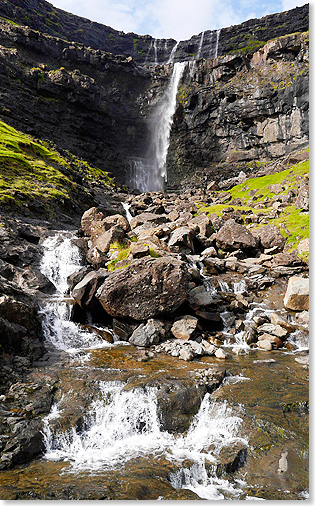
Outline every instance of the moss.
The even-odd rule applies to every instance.
[[[20,24],[8,18],[0,16],[0,21],[3,21],[12,25],[16,26],[20,26]]]
[[[149,253],[151,257],[155,258],[159,258],[160,256],[160,254],[156,252],[153,248],[150,247],[149,249]]]
[[[72,154],[70,161],[53,149],[49,147],[47,143],[36,141],[29,136],[16,130],[0,120],[0,202],[21,207],[27,206],[29,202],[40,202],[49,207],[52,201],[63,203],[78,194],[78,187],[75,181],[79,172],[87,179],[95,179],[100,171],[77,159]],[[103,182],[109,182],[108,174],[103,173]]]

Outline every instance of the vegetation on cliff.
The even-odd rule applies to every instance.
[[[0,203],[8,208],[12,206],[22,212],[28,209],[36,208],[42,212],[47,212],[56,205],[63,207],[71,206],[76,199],[82,198],[82,193],[88,198],[92,199],[88,189],[88,183],[96,179],[107,186],[112,184],[108,174],[90,166],[87,162],[81,161],[68,152],[63,156],[43,142],[35,139],[16,130],[0,120]]]

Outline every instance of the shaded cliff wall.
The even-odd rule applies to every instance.
[[[172,130],[168,162],[169,186],[177,185],[186,179],[188,180],[198,167],[205,168],[205,174],[224,162],[229,162],[229,172],[235,167],[236,172],[254,160],[260,162],[282,156],[296,149],[305,148],[308,144],[308,111],[309,107],[308,70],[309,55],[308,48],[308,34],[293,34],[269,42],[251,57],[244,56],[241,52],[212,60],[200,61],[196,63],[194,77],[187,72],[178,92],[178,105]]]
[[[108,26],[100,24],[64,11],[43,0],[0,0],[0,16],[7,18],[36,30],[70,41],[77,41],[93,48],[133,57],[139,63],[154,63],[156,59],[159,64],[167,63],[175,43],[175,39],[154,39],[149,35],[140,35],[118,31]],[[222,29],[219,34],[213,30],[205,30],[203,44],[200,53],[201,58],[214,58],[217,36],[219,35],[217,55],[223,55],[241,49],[246,53],[255,51],[270,39],[290,33],[307,31],[309,22],[308,3],[306,5],[284,12],[266,16],[260,19],[251,19],[241,24]],[[179,43],[176,53],[175,61],[190,60],[197,56],[201,35],[199,34]]]
[[[45,35],[25,27],[14,26],[1,23],[0,28],[0,115],[1,119],[18,129],[44,140],[50,140],[60,148],[70,151],[102,169],[113,172],[119,180],[125,179],[126,161],[132,156],[138,156],[143,152],[147,133],[145,118],[141,117],[139,104],[151,83],[151,73],[135,66],[131,59],[91,49],[77,43],[69,43],[63,40]]]

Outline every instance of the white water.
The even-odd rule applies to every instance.
[[[64,295],[68,288],[67,279],[69,275],[79,270],[82,266],[80,254],[78,247],[73,242],[74,234],[67,232],[60,232],[55,235],[48,238],[43,242],[44,253],[42,259],[40,267],[41,272],[53,283],[56,288],[55,296],[51,296],[41,310],[43,317],[43,329],[46,340],[51,342],[58,349],[66,351],[70,353],[74,353],[81,349],[109,346],[109,344],[98,336],[79,327],[70,319],[71,315],[71,300]]]
[[[154,39],[154,63],[157,64],[158,64],[158,48],[157,41],[158,43],[157,39]]]
[[[127,221],[130,223],[131,219],[133,218],[129,210],[131,206],[131,205],[125,202],[123,202],[122,205],[125,211]]]
[[[204,36],[204,30],[201,34],[199,44],[197,53],[196,58],[196,59],[200,58],[201,53],[203,44]]]
[[[176,107],[176,97],[179,84],[185,68],[186,62],[180,62],[174,64],[172,75],[163,97],[160,103],[157,107],[152,120],[150,149],[147,157],[145,158],[134,160],[133,167],[133,174],[131,179],[131,185],[143,192],[158,191],[163,191],[165,182],[167,181],[167,167],[166,163],[168,150],[170,141],[170,134]]]
[[[218,50],[219,42],[220,34],[221,30],[220,29],[216,31],[216,39],[215,54],[214,58],[217,58],[218,54]]]
[[[170,56],[167,62],[167,64],[173,63],[175,56],[176,52],[179,42],[176,42],[170,54]]]
[[[198,413],[194,418],[186,435],[177,436],[162,430],[159,418],[155,388],[149,388],[124,391],[124,383],[116,382],[99,382],[100,395],[98,399],[94,400],[85,416],[85,430],[78,432],[74,429],[61,433],[54,427],[54,423],[62,414],[57,405],[54,414],[45,418],[45,429],[46,459],[57,461],[63,460],[71,463],[70,472],[85,471],[98,471],[106,469],[120,468],[130,460],[145,456],[158,457],[162,456],[178,466],[178,472],[171,476],[171,484],[176,488],[193,488],[196,481],[202,489],[203,495],[196,488],[196,492],[203,498],[207,494],[213,496],[215,487],[232,487],[227,481],[218,479],[213,471],[210,476],[205,463],[215,464],[221,449],[236,442],[242,442],[245,446],[247,442],[238,436],[243,420],[233,412],[226,402],[220,403],[211,402],[209,394],[204,397]],[[181,463],[187,459],[193,462],[193,480],[189,483],[179,483],[178,476],[182,475]],[[209,450],[211,444],[213,449]]]

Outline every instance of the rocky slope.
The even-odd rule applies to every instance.
[[[140,35],[120,32],[112,28],[69,13],[55,7],[44,0],[4,0],[0,6],[0,16],[31,28],[69,41],[76,41],[93,48],[133,57],[136,62],[143,64],[165,63],[168,61],[175,44],[175,40],[171,39],[154,40],[150,35]],[[253,52],[269,40],[292,32],[299,31],[303,32],[308,30],[308,3],[306,5],[284,12],[267,16],[261,19],[252,19],[241,24],[222,29],[220,32],[208,30],[204,33],[204,43],[199,56],[203,58],[215,57],[217,39],[219,37],[217,55],[223,55],[241,49],[246,53]],[[201,33],[179,43],[176,53],[175,61],[194,59],[198,52],[201,36]]]

